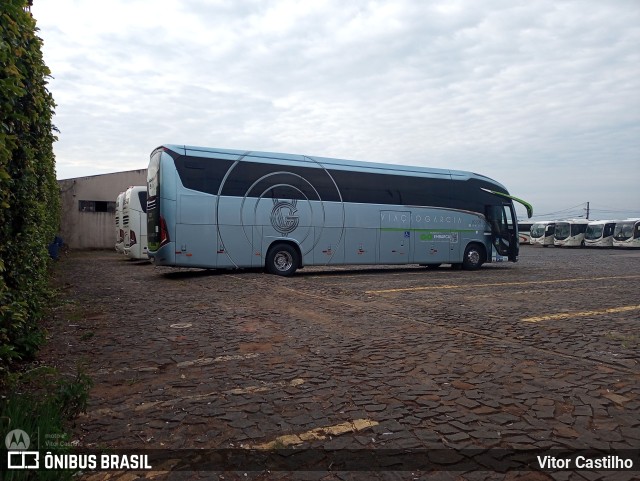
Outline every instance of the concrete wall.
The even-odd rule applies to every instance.
[[[115,212],[93,212],[80,210],[81,201],[115,202],[118,194],[133,185],[146,185],[147,169],[136,170],[69,179],[59,180],[62,213],[60,234],[65,243],[72,248],[105,248],[114,249],[115,243]],[[99,207],[105,207],[101,203]]]

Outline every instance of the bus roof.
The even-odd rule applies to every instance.
[[[481,179],[492,183],[508,192],[502,184],[486,176],[467,171],[391,164],[312,156],[269,152],[251,151],[244,151],[231,149],[213,148],[183,145],[167,144],[157,147],[169,149],[181,155],[186,155],[204,157],[222,156],[236,160],[250,160],[256,162],[284,161],[306,165],[313,164],[317,166],[328,167],[334,169],[386,174],[425,176],[437,178],[439,177],[454,180]]]
[[[621,221],[613,220],[591,220],[590,222],[589,220],[589,225],[603,225],[609,223],[614,223],[619,222]]]
[[[555,221],[556,223],[560,223],[579,224],[586,224],[590,223],[590,221],[586,219],[564,219]]]

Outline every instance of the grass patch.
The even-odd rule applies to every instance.
[[[15,429],[23,430],[29,437],[29,450],[40,450],[40,467],[44,466],[43,456],[46,451],[62,453],[69,451],[72,447],[72,440],[67,431],[72,419],[86,410],[89,392],[93,381],[79,369],[75,376],[64,378],[55,368],[40,366],[21,373],[11,373],[4,378],[0,392],[5,393],[0,400],[0,420],[1,432],[6,434]],[[22,470],[13,470],[3,473],[3,480],[10,481],[35,480],[71,480],[74,476],[74,471],[46,471],[41,469],[36,471]]]
[[[605,338],[614,341],[619,341],[623,348],[630,349],[640,347],[640,335],[634,334],[624,334],[614,331],[605,334]]]
[[[83,341],[87,341],[91,339],[95,336],[95,332],[93,331],[88,331],[80,336],[80,340]]]

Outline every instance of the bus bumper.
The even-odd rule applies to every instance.
[[[166,265],[170,266],[175,265],[175,242],[170,242],[159,248],[157,251],[146,251],[149,257],[155,265],[160,266]]]

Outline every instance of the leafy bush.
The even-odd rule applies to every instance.
[[[12,360],[32,357],[42,340],[37,323],[47,303],[48,283],[48,260],[47,246],[53,239],[58,229],[60,204],[58,187],[56,182],[53,143],[56,139],[52,119],[55,104],[46,84],[51,73],[44,63],[41,49],[42,41],[36,34],[37,30],[35,21],[25,9],[26,0],[1,0],[0,5],[0,271],[0,372]]]

